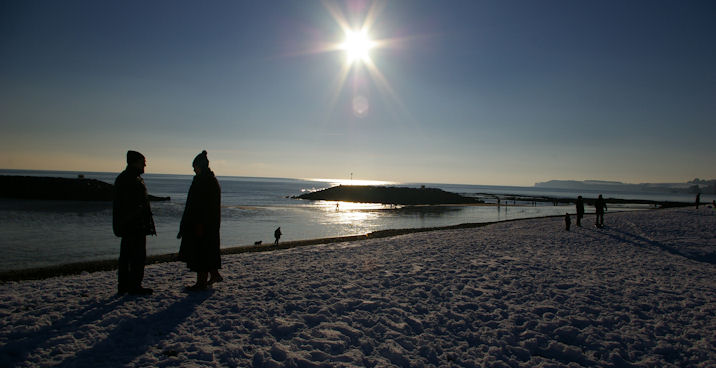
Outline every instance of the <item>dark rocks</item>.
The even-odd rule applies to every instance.
[[[65,200],[94,201],[111,201],[113,196],[113,185],[96,179],[74,178],[41,177],[33,176],[12,176],[0,175],[0,197],[22,199]],[[158,197],[149,195],[149,199],[153,201],[158,201],[169,200],[169,197]]]
[[[396,187],[372,186],[345,186],[341,185],[310,193],[303,194],[294,198],[300,199],[319,200],[341,201],[367,203],[377,203],[399,205],[427,205],[450,204],[472,204],[483,203],[475,198],[468,197],[434,188],[418,188]]]

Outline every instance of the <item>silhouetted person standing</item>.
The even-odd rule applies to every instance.
[[[143,294],[152,294],[152,289],[142,287],[146,255],[146,235],[157,235],[148,198],[147,190],[143,180],[140,175],[144,173],[146,162],[145,158],[141,153],[129,150],[127,154],[127,168],[115,179],[113,206],[113,230],[115,235],[121,238],[121,244],[118,269],[118,293]]]
[[[700,193],[697,193],[695,201],[696,209],[698,209],[700,204]]]
[[[585,209],[584,208],[584,202],[582,196],[578,196],[576,204],[576,226],[581,227],[581,219],[583,218]]]
[[[595,221],[595,225],[601,229],[604,225],[604,213],[607,209],[606,201],[603,198],[601,194],[600,194],[595,202],[596,217]]]
[[[282,234],[281,229],[279,226],[275,231],[274,233],[275,241],[274,245],[276,245],[276,247],[279,243],[279,240]]]
[[[209,162],[206,151],[202,151],[193,161],[193,169],[196,174],[190,187],[177,238],[182,238],[180,248],[179,259],[185,262],[190,270],[197,272],[197,279],[194,285],[187,287],[189,291],[203,290],[212,284],[224,280],[218,271],[221,267],[220,250],[220,232],[221,212],[220,208],[221,196],[221,188],[214,174],[209,167]],[[211,273],[211,279],[208,278]]]

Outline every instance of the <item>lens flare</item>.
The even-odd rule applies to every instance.
[[[353,110],[354,114],[358,117],[365,117],[368,113],[370,108],[370,104],[367,98],[361,95],[358,95],[353,100]]]

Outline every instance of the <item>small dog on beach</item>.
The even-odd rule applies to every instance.
[[[262,243],[262,241],[257,241],[253,244],[256,245],[261,245]]]

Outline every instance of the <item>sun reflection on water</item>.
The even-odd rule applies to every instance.
[[[337,201],[319,201],[316,205],[322,210],[330,223],[350,224],[362,228],[380,217],[382,211],[391,207],[376,203],[360,203]]]

